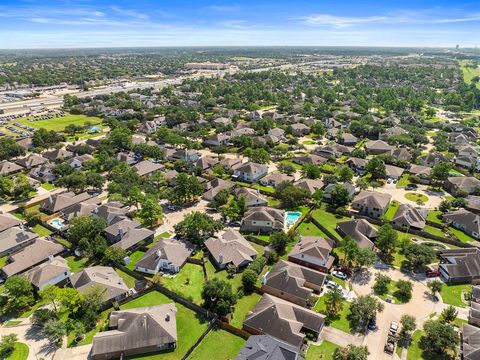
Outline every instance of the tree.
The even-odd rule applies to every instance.
[[[402,340],[404,346],[407,346],[408,344],[411,333],[415,330],[416,326],[416,318],[410,315],[406,314],[403,314],[400,320],[402,327],[399,335]]]
[[[29,280],[25,277],[17,275],[13,275],[7,279],[4,285],[4,293],[6,296],[0,298],[0,313],[3,314],[16,313],[20,311],[29,307],[34,301],[33,287]]]
[[[92,216],[82,216],[80,217],[75,217],[70,221],[67,233],[67,237],[70,242],[75,245],[78,245],[82,239],[88,239],[93,241],[97,236],[102,234],[107,225],[106,221],[100,217]]]
[[[268,164],[270,161],[270,156],[269,152],[262,148],[254,149],[249,148],[245,149],[244,154],[247,158],[248,157],[249,161],[261,164]]]
[[[358,250],[355,257],[355,263],[357,268],[367,267],[372,266],[375,262],[377,258],[377,256],[374,250],[367,248],[358,248]]]
[[[347,165],[343,165],[338,168],[336,172],[336,176],[338,177],[340,181],[345,182],[351,182],[355,174],[353,170]]]
[[[223,228],[223,224],[219,221],[215,220],[210,216],[196,211],[186,215],[182,221],[174,226],[175,231],[177,235],[183,239],[191,242],[200,245],[217,231],[221,230]]]
[[[324,295],[325,297],[325,304],[326,308],[327,316],[334,317],[338,312],[342,311],[344,304],[343,294],[341,289],[339,288],[335,288],[331,291],[330,291]]]
[[[53,306],[55,313],[57,310],[57,306],[56,301],[58,301],[60,296],[60,292],[58,287],[53,285],[47,285],[44,289],[39,292],[40,297],[47,302],[51,303]]]
[[[377,312],[383,311],[384,305],[378,301],[378,299],[371,295],[362,295],[353,300],[351,304],[350,309],[351,312],[349,316],[349,320],[353,323],[354,326],[358,326],[358,324],[362,324],[365,329],[369,320],[376,316]]]
[[[57,343],[55,344],[60,344],[62,339],[67,334],[67,330],[66,325],[62,322],[58,320],[50,320],[45,323],[45,324],[43,328],[43,332],[46,337],[51,341]]]
[[[421,244],[412,243],[407,245],[403,251],[406,258],[405,263],[406,267],[416,271],[423,270],[427,265],[431,263],[436,259],[436,255],[435,250],[428,246]]]
[[[352,237],[348,236],[346,236],[340,243],[339,249],[340,248],[344,254],[344,261],[349,265],[351,265],[354,261],[358,252],[359,248],[358,244],[357,243]]]
[[[124,260],[128,255],[126,251],[120,247],[118,246],[113,245],[113,246],[108,247],[105,251],[103,262],[107,264],[122,264]]]
[[[227,315],[230,311],[231,307],[236,303],[236,296],[233,294],[231,284],[225,281],[218,278],[214,278],[207,281],[204,285],[202,292],[202,298],[205,306],[208,310],[212,311],[218,315],[223,316]]]
[[[367,360],[369,353],[367,346],[358,346],[350,344],[345,348],[336,348],[333,354],[333,360]]]
[[[169,194],[168,199],[174,204],[184,204],[193,200],[202,194],[204,189],[204,185],[200,182],[196,176],[190,176],[185,173],[180,173],[175,179],[175,183]]]
[[[283,173],[290,175],[294,174],[296,172],[296,168],[290,163],[286,162],[280,162],[278,166],[278,170]]]
[[[1,138],[0,139],[0,161],[4,160],[8,160],[15,157],[22,156],[25,152],[25,151],[21,146],[17,144],[13,138],[9,138],[3,137]]]
[[[423,327],[425,334],[420,341],[420,347],[432,356],[437,355],[445,355],[449,350],[453,352],[456,348],[458,343],[458,336],[451,325],[438,320],[429,320],[425,322],[424,327]]]
[[[76,315],[80,311],[81,307],[84,300],[84,295],[80,293],[77,289],[73,288],[60,288],[59,298],[63,306],[67,308],[70,313]]]
[[[433,167],[431,173],[431,177],[434,182],[438,185],[443,184],[444,180],[445,182],[449,176],[449,174],[451,170],[451,164],[447,162],[441,162]]]
[[[382,253],[388,257],[391,257],[399,243],[398,236],[397,232],[393,229],[391,225],[385,224],[380,227],[378,231],[378,236],[375,242],[376,246]]]
[[[45,323],[50,320],[54,320],[58,319],[58,315],[57,315],[56,311],[51,310],[46,308],[41,308],[34,311],[31,318],[32,323],[38,326],[39,326],[43,327]]]
[[[443,321],[447,323],[450,323],[456,319],[458,314],[458,310],[453,306],[450,305],[441,312],[441,316],[440,316]]]
[[[258,275],[254,270],[250,269],[247,269],[243,272],[242,277],[242,282],[243,288],[246,293],[250,293],[254,291],[256,286],[257,277]]]
[[[287,181],[285,181],[277,185],[275,192],[275,196],[281,201],[283,207],[289,209],[297,207],[304,204],[306,198],[310,195],[308,191],[302,188],[295,186],[291,183]]]
[[[2,336],[0,343],[0,356],[5,359],[9,358],[9,356],[14,350],[15,343],[18,341],[18,337],[16,334],[12,333]]]
[[[105,177],[101,174],[93,172],[88,172],[86,175],[86,184],[94,189],[101,190],[105,182]]]
[[[398,280],[396,284],[397,289],[396,293],[397,297],[401,298],[404,302],[406,302],[410,300],[412,296],[413,286],[412,282],[405,280]]]
[[[284,232],[276,232],[272,234],[271,234],[269,239],[271,247],[278,253],[276,254],[282,255],[286,252],[285,251],[287,245],[291,240],[290,236]]]
[[[223,207],[222,207],[220,211],[224,219],[231,221],[238,221],[242,219],[244,214],[247,209],[245,197],[242,195],[235,199],[232,200]]]
[[[376,280],[373,287],[375,294],[380,295],[386,294],[388,291],[388,286],[391,282],[391,278],[386,275],[379,273],[378,272],[375,276]]]
[[[370,160],[367,163],[365,167],[366,171],[371,175],[371,179],[373,180],[384,179],[386,176],[386,170],[384,162],[378,157],[375,157]]]
[[[439,280],[435,279],[427,282],[427,286],[430,290],[432,294],[433,297],[436,297],[436,294],[441,292],[443,285],[443,283]]]
[[[149,227],[156,225],[158,221],[163,215],[162,208],[156,198],[150,195],[145,197],[141,204],[141,208],[138,214],[143,221],[146,226]]]
[[[330,191],[330,201],[332,205],[332,207],[336,209],[337,208],[346,206],[349,203],[350,199],[350,194],[347,188],[340,184],[336,184]]]
[[[321,174],[321,171],[319,167],[315,165],[311,164],[306,164],[302,166],[302,171],[301,169],[302,176],[311,179],[316,179],[320,178]]]

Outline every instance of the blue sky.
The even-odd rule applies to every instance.
[[[298,0],[294,1],[276,0],[209,1],[157,0],[104,1],[84,0],[0,0],[0,48],[56,48],[79,47],[164,46],[287,45],[362,46],[453,46],[472,47],[480,44],[480,1],[388,1],[346,1]]]

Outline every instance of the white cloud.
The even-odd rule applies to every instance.
[[[240,6],[239,6],[235,4],[232,4],[228,5],[211,5],[206,7],[207,10],[218,12],[236,12],[240,10]]]

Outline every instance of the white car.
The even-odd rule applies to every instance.
[[[330,281],[330,280],[326,282],[326,287],[330,289],[334,289],[337,288],[341,289],[342,287],[341,285],[333,281]]]
[[[332,274],[334,276],[344,280],[347,279],[347,275],[344,273],[340,271],[333,271]]]

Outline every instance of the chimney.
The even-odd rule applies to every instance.
[[[146,328],[147,328],[147,316],[145,315],[143,315],[143,327]]]
[[[124,232],[122,227],[119,227],[118,230],[118,234],[120,238],[123,238]]]
[[[224,258],[223,253],[220,253],[219,256],[219,264],[223,264]]]
[[[49,255],[48,257],[48,261],[51,263],[52,261],[53,263],[54,257],[53,255]]]
[[[169,322],[170,320],[170,314],[167,313],[165,317],[165,321]]]

